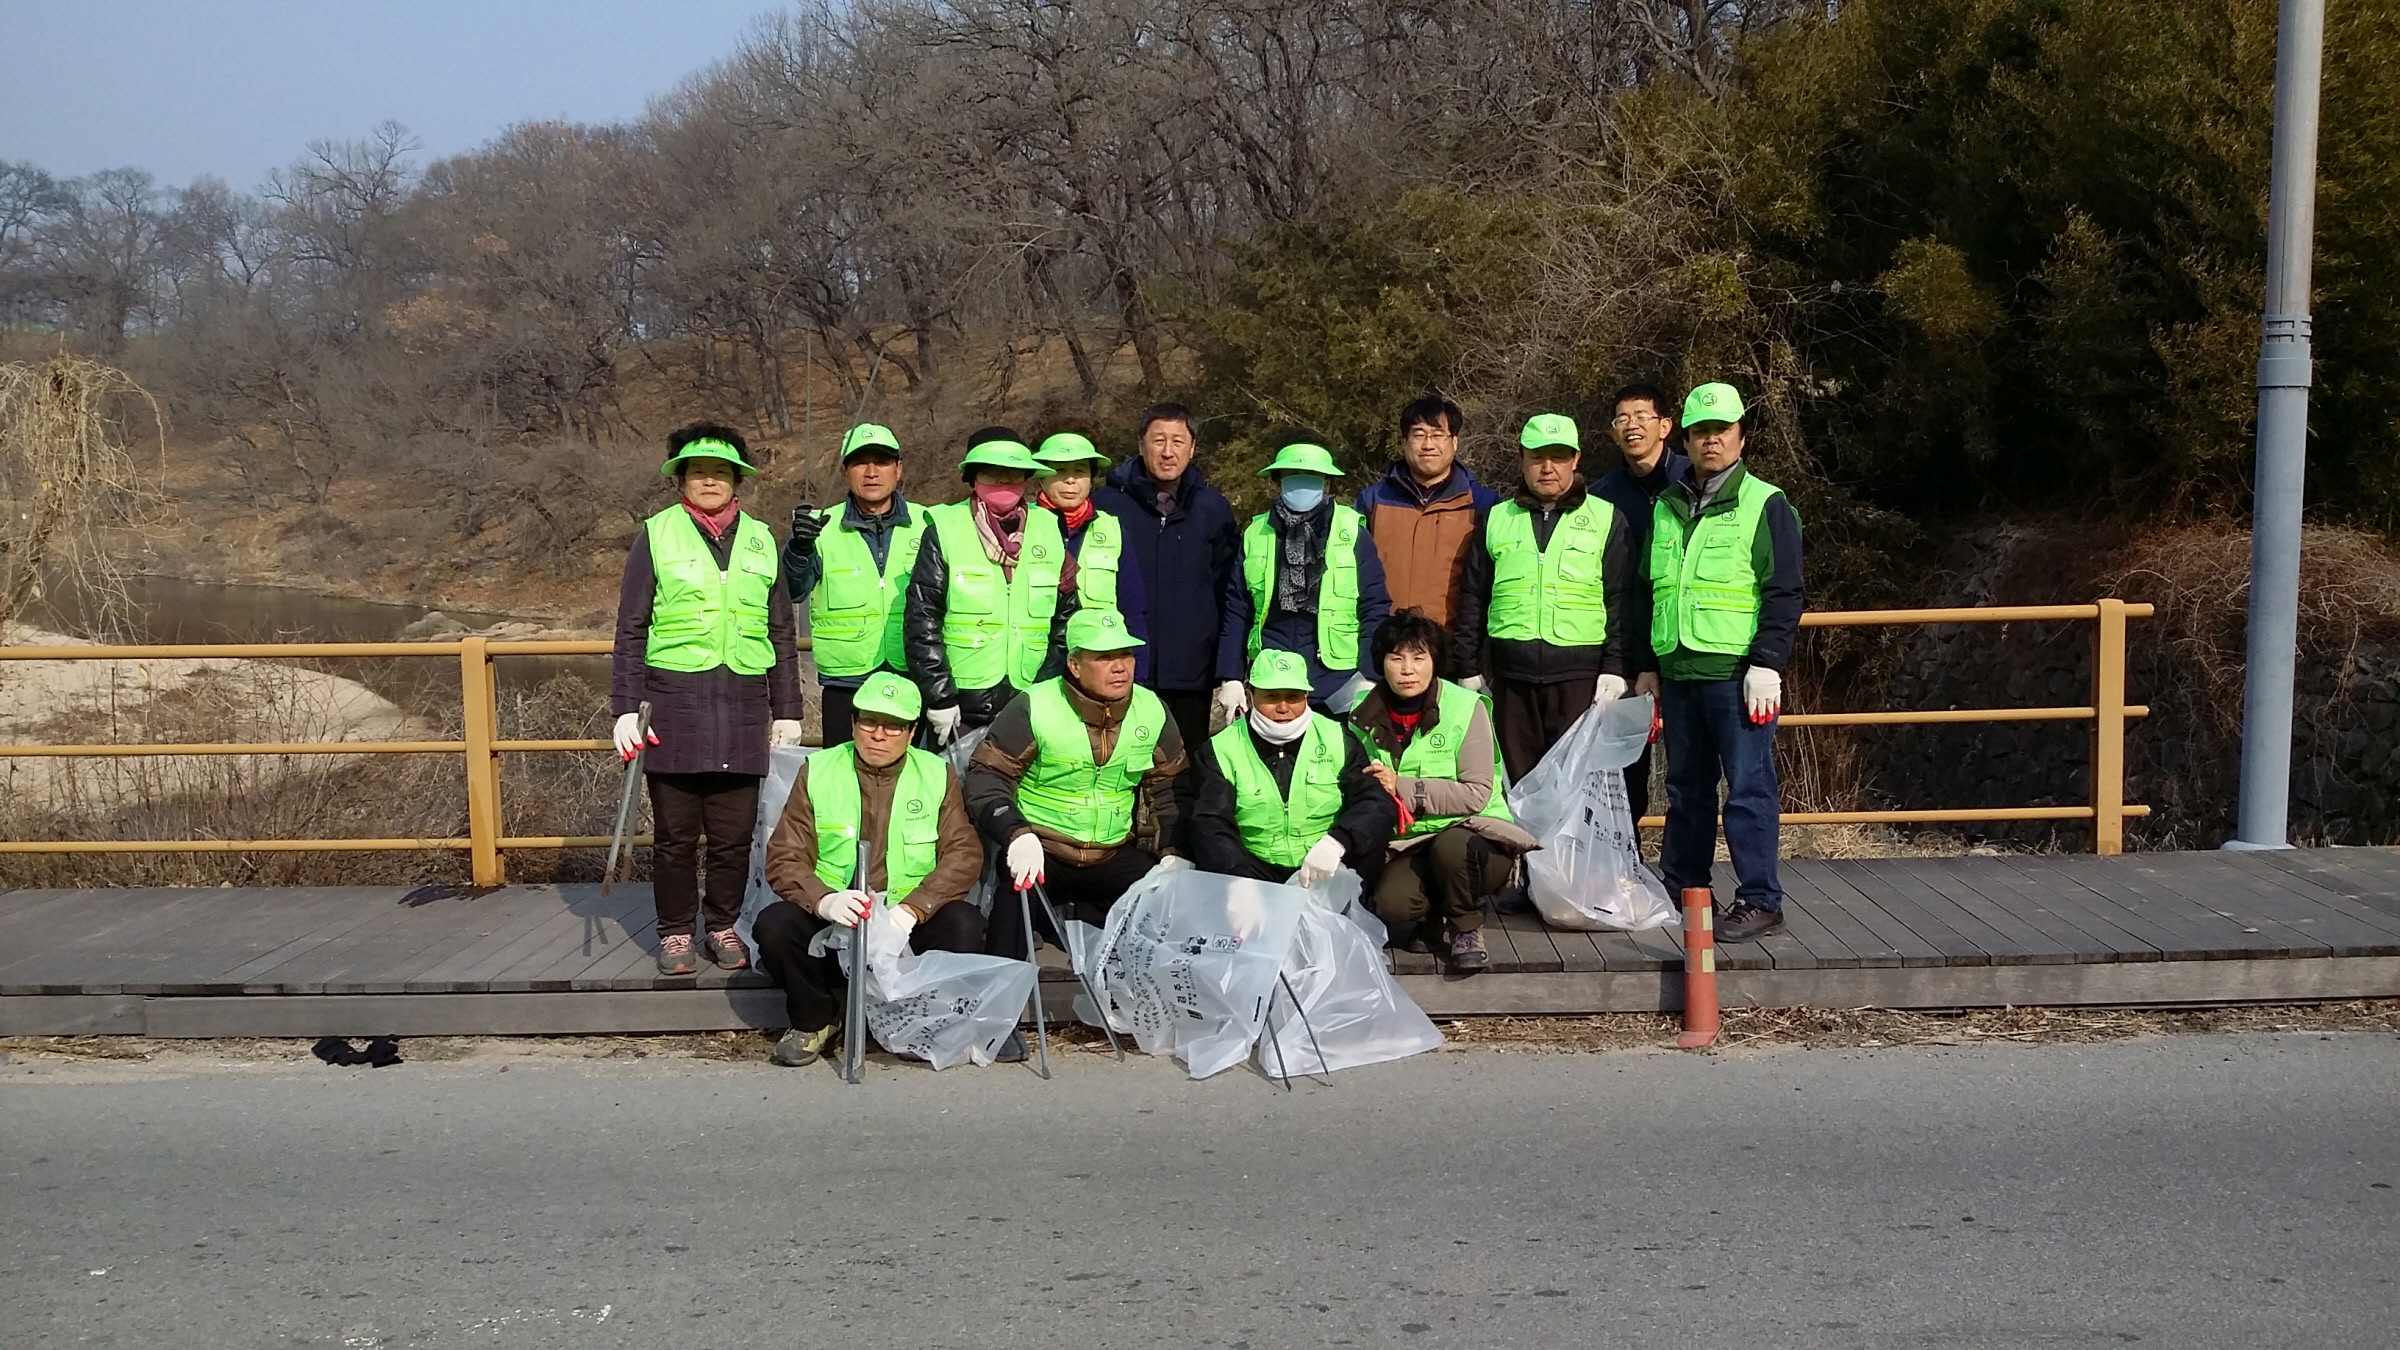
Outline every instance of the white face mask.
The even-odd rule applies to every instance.
[[[1305,710],[1297,717],[1288,722],[1276,722],[1268,718],[1260,711],[1254,708],[1249,712],[1249,723],[1254,733],[1271,744],[1278,745],[1290,744],[1303,736],[1308,730],[1314,710]]]

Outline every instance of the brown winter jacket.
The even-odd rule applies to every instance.
[[[936,867],[902,903],[922,921],[942,906],[965,897],[980,875],[984,861],[982,845],[969,821],[960,780],[945,769],[946,786],[938,821]],[[817,903],[837,888],[826,885],[817,874],[818,830],[804,770],[797,780],[770,839],[764,865],[764,877],[777,896],[813,912]],[[891,805],[901,762],[878,769],[855,761],[861,805],[860,837],[875,844],[869,860],[868,885],[878,891],[889,885],[885,867]]]
[[[1463,465],[1454,466],[1448,478],[1429,493],[1420,490],[1404,462],[1395,462],[1384,477],[1361,492],[1355,505],[1365,516],[1383,567],[1392,610],[1415,607],[1440,624],[1451,623],[1465,546],[1498,494],[1480,484]]]
[[[1048,855],[1082,866],[1104,862],[1128,844],[1158,855],[1184,852],[1182,826],[1184,785],[1179,781],[1190,762],[1175,720],[1165,717],[1150,767],[1139,779],[1133,825],[1129,837],[1104,843],[1071,840],[1028,823],[1016,805],[1016,787],[1037,755],[1028,694],[1020,694],[1003,710],[969,760],[966,781],[970,817],[989,840],[1004,846],[1024,831],[1039,836]],[[1059,681],[1069,704],[1088,729],[1093,763],[1105,764],[1114,753],[1132,697],[1103,701],[1088,695],[1068,676]]]

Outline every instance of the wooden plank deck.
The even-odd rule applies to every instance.
[[[0,1034],[128,1033],[161,1036],[564,1033],[710,1030],[779,1024],[779,994],[756,972],[657,978],[648,888],[571,885],[471,889],[448,887],[215,888],[0,892]],[[2400,995],[2400,849],[2351,848],[2284,852],[1878,859],[1787,862],[1788,929],[1763,942],[1720,947],[1720,993],[1728,1006],[1924,1007],[2235,1002]],[[1549,930],[1531,915],[1509,915],[1488,926],[1494,966],[1474,979],[1445,979],[1431,957],[1393,954],[1402,985],[1434,1016],[1657,1010],[1680,1007],[1682,955],[1677,931],[1579,933]],[[1047,981],[1072,978],[1048,951]]]

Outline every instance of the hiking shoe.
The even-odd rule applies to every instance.
[[[691,936],[687,934],[672,934],[661,938],[657,962],[659,974],[668,976],[693,974],[696,969]]]
[[[836,1047],[839,1037],[838,1026],[833,1023],[814,1031],[788,1030],[779,1040],[770,1056],[771,1062],[782,1067],[806,1067],[828,1056]]]
[[[1449,958],[1453,970],[1460,973],[1474,973],[1487,968],[1490,963],[1490,956],[1481,930],[1455,932],[1449,942]]]
[[[720,969],[735,970],[746,968],[750,963],[750,957],[734,928],[711,931],[707,937],[707,955]]]
[[[1029,1057],[1029,1052],[1020,1031],[1012,1030],[1006,1039],[995,1052],[995,1063],[1024,1063]]]
[[[1784,918],[1780,908],[1768,909],[1745,902],[1738,902],[1715,919],[1715,937],[1718,942],[1738,942],[1754,940],[1784,927]]]

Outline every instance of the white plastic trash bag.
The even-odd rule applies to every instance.
[[[1132,1037],[1145,1053],[1174,1055],[1194,1078],[1205,1078],[1244,1061],[1265,1024],[1266,1009],[1288,957],[1304,904],[1293,904],[1291,887],[1184,868],[1152,871],[1130,888],[1114,907],[1096,943],[1076,952],[1103,998],[1111,1027]],[[1070,934],[1070,943],[1085,944],[1089,938]],[[1084,999],[1086,1020],[1096,1013]]]
[[[1661,881],[1641,862],[1622,771],[1642,752],[1653,718],[1653,700],[1646,696],[1621,698],[1587,711],[1523,780],[1508,791],[1508,803],[1520,822],[1542,845],[1525,858],[1529,893],[1544,921],[1556,928],[1640,930],[1667,926],[1677,918]]]
[[[1382,924],[1369,913],[1342,914],[1345,904],[1354,907],[1361,887],[1357,874],[1345,868],[1316,888],[1304,891],[1294,942],[1284,968],[1284,985],[1272,1001],[1253,1057],[1261,1071],[1274,1078],[1301,1077],[1398,1059],[1437,1048],[1444,1039],[1433,1023],[1396,984],[1383,953]],[[1355,921],[1363,916],[1373,931]]]
[[[867,1028],[874,1041],[892,1054],[924,1059],[937,1071],[962,1063],[991,1064],[1002,1042],[1014,1030],[1032,992],[1036,971],[1033,963],[995,956],[937,951],[913,954],[898,925],[888,921],[890,906],[879,906],[866,925],[867,968],[864,993]],[[812,945],[812,952],[835,951],[847,976],[853,969],[851,929],[827,928]]]
[[[811,749],[794,747],[776,747],[769,750],[769,771],[761,782],[758,809],[751,848],[743,907],[736,926],[738,935],[749,951],[758,951],[752,930],[758,914],[777,900],[764,876],[764,865],[769,842]]]

